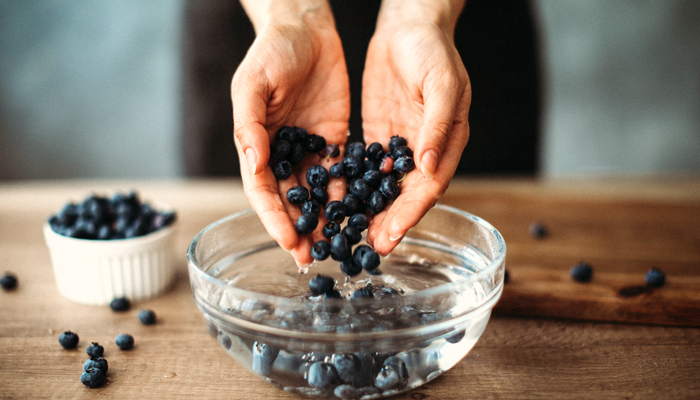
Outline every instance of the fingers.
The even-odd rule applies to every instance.
[[[235,140],[239,153],[241,162],[245,160],[248,174],[257,175],[264,170],[269,159],[269,153],[270,137],[265,128],[267,104],[265,99],[269,98],[268,85],[266,81],[258,76],[254,77],[252,73],[245,68],[241,68],[233,78],[231,86],[231,96],[233,109],[234,131]]]

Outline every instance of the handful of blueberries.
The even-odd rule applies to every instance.
[[[358,275],[363,269],[371,274],[379,273],[376,269],[380,263],[379,255],[368,245],[359,245],[353,251],[352,247],[362,240],[362,231],[368,228],[372,216],[381,212],[389,202],[397,198],[400,193],[400,182],[407,173],[414,169],[413,153],[405,139],[394,135],[389,142],[389,152],[385,151],[380,143],[373,143],[366,147],[362,142],[354,142],[347,145],[342,160],[332,165],[328,171],[322,165],[314,165],[307,170],[306,181],[310,188],[301,185],[293,187],[286,192],[287,201],[301,207],[302,214],[295,223],[295,229],[301,235],[311,234],[318,226],[321,210],[327,222],[321,230],[327,240],[319,240],[312,245],[311,254],[314,259],[321,261],[329,257],[340,262],[341,271],[348,276]],[[308,132],[303,128],[284,126],[277,131],[274,142],[270,146],[273,172],[278,180],[285,180],[292,175],[293,168],[301,163],[307,154],[320,153],[329,159],[341,156],[338,144],[326,144],[325,138]],[[345,177],[348,183],[347,193],[341,201],[328,201],[327,186],[331,177],[338,178]],[[347,225],[341,228],[347,216]]]
[[[104,240],[122,239],[143,236],[161,229],[173,223],[176,217],[175,212],[161,212],[154,210],[148,203],[142,203],[136,191],[127,194],[117,193],[111,198],[94,195],[88,197],[78,204],[70,203],[65,205],[59,213],[50,217],[49,223],[53,231],[64,236],[83,239]]]

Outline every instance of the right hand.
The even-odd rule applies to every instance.
[[[343,145],[347,138],[350,103],[349,82],[341,43],[335,28],[330,8],[319,7],[270,19],[263,24],[256,25],[256,20],[252,17],[258,35],[246,56],[234,75],[231,86],[234,124],[234,138],[240,161],[241,175],[246,196],[270,235],[283,249],[290,250],[298,265],[311,264],[310,248],[315,240],[321,239],[320,228],[324,222],[321,214],[318,228],[310,235],[300,237],[294,229],[294,223],[301,214],[300,208],[288,202],[286,195],[288,189],[297,185],[308,186],[305,179],[306,170],[312,165],[325,163],[319,155],[309,155],[290,178],[278,182],[268,164],[270,156],[270,144],[278,128],[284,125],[301,127],[326,139],[327,143]],[[345,188],[344,182],[332,180],[328,187],[329,201],[342,199]]]

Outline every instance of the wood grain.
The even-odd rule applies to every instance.
[[[185,269],[185,249],[196,232],[215,220],[248,206],[238,181],[219,180],[158,182],[136,181],[2,182],[0,186],[0,269],[16,272],[21,284],[15,292],[0,291],[0,399],[94,398],[290,399],[298,398],[263,382],[235,363],[208,333],[202,316],[193,302]],[[657,398],[700,399],[700,329],[690,327],[639,325],[571,320],[588,311],[592,315],[584,318],[603,319],[590,302],[628,302],[615,296],[613,288],[642,280],[644,270],[653,265],[665,268],[669,277],[669,286],[631,300],[658,304],[672,293],[697,304],[697,217],[699,179],[691,178],[670,183],[647,179],[617,181],[544,181],[501,179],[455,181],[443,200],[487,219],[502,231],[508,244],[508,266],[513,276],[499,307],[512,303],[510,315],[494,316],[473,351],[454,368],[428,384],[394,399],[508,399]],[[177,247],[182,251],[180,274],[174,286],[158,298],[137,302],[129,313],[112,313],[108,308],[75,304],[60,296],[56,288],[40,228],[47,215],[57,210],[68,199],[80,199],[90,192],[116,189],[137,189],[146,197],[170,203],[180,212]],[[89,390],[78,381],[90,341],[103,343],[110,368],[105,386]],[[584,286],[567,282],[569,264],[585,259],[595,266],[595,280]],[[546,241],[536,241],[527,235],[527,226],[531,220],[543,220],[553,233]],[[58,344],[58,335],[65,330],[74,330],[82,338],[78,350],[66,351]],[[120,351],[113,342],[118,333],[131,333],[137,341],[132,351]],[[155,326],[142,326],[135,317],[140,308],[152,308],[159,317]],[[533,317],[532,310],[559,310],[563,319]],[[681,224],[654,226],[668,217],[695,227],[695,232]],[[585,301],[573,310],[560,304],[572,298]],[[576,289],[576,297],[562,295],[571,288]],[[555,293],[559,296],[546,302],[545,293]]]

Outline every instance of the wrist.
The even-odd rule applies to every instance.
[[[453,37],[456,24],[466,0],[383,0],[377,22],[377,30],[386,29],[394,29],[398,27],[414,24],[427,24],[435,26],[446,34],[449,38]]]
[[[241,2],[257,33],[258,33],[268,26],[291,25],[303,25],[308,27],[317,29],[334,28],[335,24],[330,6],[326,0],[241,0]]]

